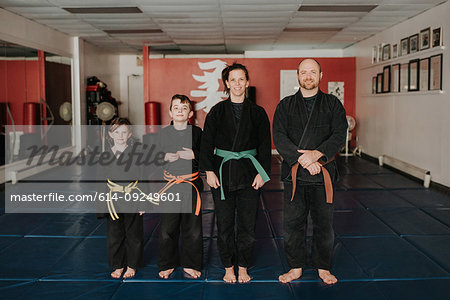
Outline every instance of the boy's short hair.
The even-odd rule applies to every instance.
[[[115,131],[117,128],[123,125],[126,125],[130,131],[132,130],[131,126],[131,122],[126,118],[115,117],[111,122],[108,131],[111,132]]]
[[[173,109],[172,108],[172,104],[174,100],[180,100],[180,103],[183,104],[187,103],[190,110],[191,111],[193,111],[193,108],[191,100],[185,95],[179,94],[175,94],[172,98],[170,104],[169,110]]]
[[[222,70],[222,79],[224,86],[224,93],[225,91],[228,95],[230,89],[227,87],[226,82],[227,80],[228,82],[229,74],[230,72],[234,70],[240,70],[244,71],[247,81],[249,80],[249,76],[247,68],[243,65],[236,62],[232,63],[234,64],[228,65]]]

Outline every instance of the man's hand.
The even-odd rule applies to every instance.
[[[193,152],[192,149],[183,147],[183,151],[178,151],[177,153],[181,159],[190,160],[194,159],[194,157],[195,157]]]
[[[318,161],[323,155],[322,153],[316,150],[296,150],[300,153],[302,153],[302,154],[298,159],[299,164],[304,168],[307,169],[312,164]]]
[[[218,189],[216,188],[220,187],[220,182],[219,180],[213,171],[206,171],[207,181],[208,185],[213,188]]]
[[[262,187],[265,183],[260,174],[257,174],[255,177],[254,182],[253,180],[252,187],[256,190],[257,190]]]
[[[139,211],[139,215],[142,216],[145,212],[146,211]]]
[[[314,176],[315,175],[320,173],[321,171],[321,164],[318,162],[314,162],[316,163],[312,163],[308,168],[306,168],[309,172],[310,174]]]
[[[169,162],[173,162],[177,160],[178,160],[179,156],[179,154],[177,153],[166,153],[164,159],[164,160]]]

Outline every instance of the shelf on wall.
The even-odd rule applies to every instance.
[[[363,94],[359,96],[368,97],[377,97],[396,96],[402,96],[421,95],[430,95],[441,94],[445,94],[445,91],[441,90],[434,90],[430,91],[420,91],[400,92],[381,93],[377,94]]]
[[[392,59],[392,58],[388,60],[379,62],[361,67],[360,70],[367,69],[374,67],[382,66],[386,65],[390,65],[394,63],[403,62],[401,61],[405,60],[405,62],[409,62],[409,60],[418,58],[422,58],[422,55],[429,54],[430,56],[441,53],[442,51],[446,49],[446,47],[444,46],[438,46],[440,47],[435,47],[415,52],[414,53],[401,56]]]

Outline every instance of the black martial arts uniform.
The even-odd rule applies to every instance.
[[[106,218],[107,222],[107,244],[109,265],[113,270],[128,267],[135,269],[142,266],[143,258],[144,235],[143,230],[143,217],[139,215],[140,203],[136,201],[125,201],[125,194],[122,192],[111,192],[111,199],[117,199],[112,201],[117,214],[109,214],[106,201],[98,202],[99,207],[97,215],[97,218]],[[138,144],[130,145],[120,154],[119,159],[115,156],[110,148],[101,154],[104,160],[109,162],[104,165],[98,165],[97,170],[97,176],[100,180],[97,188],[99,193],[109,194],[110,190],[107,185],[107,179],[114,183],[123,187],[134,184],[136,180],[141,181],[142,177],[142,168],[136,164],[136,156],[132,156],[132,152],[137,153],[143,151]],[[142,189],[144,183],[138,182],[136,186]],[[133,189],[130,193],[140,193],[137,189]],[[132,159],[127,169],[128,159]]]
[[[222,173],[222,185],[226,199],[221,200],[220,189],[211,188],[214,201],[218,231],[218,245],[220,257],[224,267],[228,268],[236,264],[242,267],[250,266],[255,236],[255,228],[259,196],[259,190],[255,190],[252,186],[255,177],[258,173],[250,159],[242,158],[237,160],[232,159],[224,163]],[[245,99],[242,107],[237,106],[233,107],[233,103],[228,99],[215,105],[208,114],[205,121],[200,158],[200,171],[213,171],[220,180],[219,168],[223,159],[214,153],[215,148],[228,151],[239,152],[253,149],[257,151],[256,158],[266,172],[270,175],[271,159],[271,149],[270,124],[265,110],[249,100]],[[237,233],[235,238],[235,210],[237,210]],[[240,111],[240,120],[237,120],[235,114]]]
[[[313,224],[312,257],[312,265],[316,268],[329,270],[331,265],[332,252],[334,241],[334,234],[332,226],[333,204],[326,202],[325,190],[322,172],[314,176],[310,175],[309,171],[299,166],[297,174],[297,185],[294,197],[291,202],[292,190],[291,168],[298,160],[300,153],[296,150],[319,150],[323,155],[321,161],[326,162],[333,159],[345,143],[347,124],[345,111],[341,103],[335,96],[323,93],[319,90],[315,99],[307,99],[314,102],[307,106],[300,90],[296,94],[285,98],[279,103],[276,109],[273,122],[273,137],[275,146],[283,158],[281,178],[284,182],[284,234],[285,252],[290,268],[302,268],[306,263],[306,232],[307,216],[310,211]],[[338,177],[337,168],[334,160],[324,166],[329,172],[332,182],[336,181]],[[308,106],[312,111],[308,114]]]
[[[202,221],[201,212],[198,216],[194,214],[197,203],[197,192],[189,183],[181,183],[168,189],[165,193],[175,193],[179,192],[185,195],[180,198],[192,200],[192,213],[162,213],[161,218],[159,244],[158,269],[162,271],[180,266],[184,268],[189,268],[200,271],[202,268],[203,252],[202,231]],[[176,176],[181,175],[192,174],[198,172],[198,163],[202,131],[199,127],[189,125],[185,130],[177,130],[172,126],[165,127],[159,133],[158,144],[158,148],[167,153],[175,153],[183,150],[183,147],[192,149],[194,153],[194,159],[188,160],[180,158],[174,162],[165,164],[163,168],[171,174]],[[192,182],[197,188],[200,193],[203,189],[203,183],[200,177]],[[178,246],[179,242],[180,228],[181,230],[181,245],[180,260]]]

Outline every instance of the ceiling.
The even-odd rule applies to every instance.
[[[176,54],[240,54],[249,50],[342,49],[446,1],[442,0],[184,0],[80,0],[76,1],[62,0],[0,0],[0,7],[14,13],[72,36],[79,36],[93,45],[118,52],[141,52],[144,44],[149,45],[151,53]],[[88,8],[95,9],[90,11],[82,10]]]

